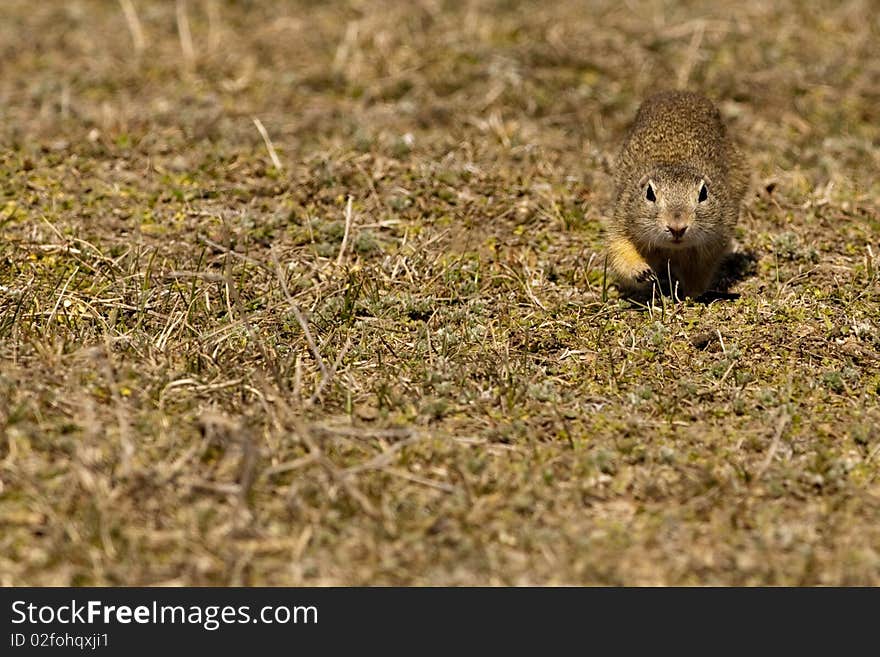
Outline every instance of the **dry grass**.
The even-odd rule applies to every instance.
[[[0,584],[880,584],[880,284],[880,71],[878,18],[873,3],[676,3],[354,2],[350,4],[257,2],[7,2],[0,28],[2,51],[0,259]],[[687,305],[665,299],[644,310],[619,300],[603,280],[601,222],[608,210],[610,153],[642,97],[678,83],[715,95],[757,170],[739,235],[744,255],[730,277],[739,299]]]

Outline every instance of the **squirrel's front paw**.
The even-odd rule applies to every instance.
[[[639,272],[634,276],[634,280],[638,283],[647,283],[655,279],[655,275],[652,269],[648,267]]]
[[[637,250],[630,240],[621,236],[616,236],[609,243],[609,258],[608,263],[620,286],[624,288],[644,289],[655,278],[654,273],[648,263]]]

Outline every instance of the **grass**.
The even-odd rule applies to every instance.
[[[87,1],[42,3],[8,0],[0,28],[4,65],[0,99],[0,585],[880,584],[880,183],[880,66],[875,47],[880,31],[871,3],[561,2],[324,3]],[[661,299],[642,309],[620,299],[603,274],[602,225],[608,214],[613,151],[642,98],[678,83],[713,95],[754,166],[755,182],[738,229],[742,261],[730,280],[739,298],[700,304]]]

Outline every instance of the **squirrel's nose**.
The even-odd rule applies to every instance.
[[[668,230],[671,234],[674,239],[681,239],[684,235],[687,229],[687,225],[683,225],[673,224],[672,225],[668,224],[667,227]]]

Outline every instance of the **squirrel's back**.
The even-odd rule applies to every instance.
[[[703,172],[714,180],[727,186],[731,201],[738,203],[746,191],[747,178],[742,158],[730,140],[718,110],[708,98],[697,93],[682,91],[666,91],[653,95],[642,103],[623,145],[616,163],[616,179],[618,188],[639,178],[653,166],[665,164],[686,164]]]

